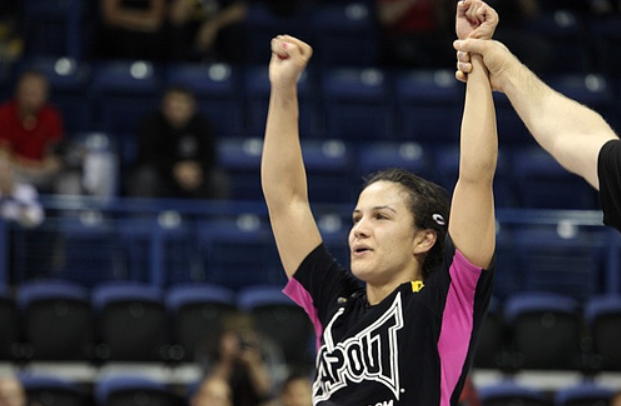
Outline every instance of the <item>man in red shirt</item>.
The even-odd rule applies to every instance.
[[[14,98],[0,106],[0,149],[4,150],[10,156],[16,179],[22,182],[29,183],[39,188],[41,192],[49,192],[55,189],[54,182],[62,167],[62,160],[53,153],[54,148],[63,138],[63,125],[60,112],[48,103],[48,82],[43,74],[33,71],[27,71],[20,76],[17,84]]]

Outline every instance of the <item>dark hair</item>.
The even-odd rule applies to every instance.
[[[441,261],[444,247],[444,241],[448,228],[449,204],[447,192],[441,187],[406,170],[398,168],[389,168],[377,172],[364,179],[363,189],[379,181],[389,181],[401,185],[409,197],[410,209],[414,218],[414,227],[422,229],[434,229],[437,234],[437,240],[427,255],[423,264],[423,277],[426,278]]]

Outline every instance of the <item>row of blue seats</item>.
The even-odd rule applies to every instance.
[[[200,110],[211,120],[218,135],[225,136],[244,134],[255,135],[264,130],[269,92],[267,65],[238,67],[217,63],[180,63],[158,64],[142,61],[111,61],[95,63],[81,62],[67,58],[45,58],[22,62],[16,73],[28,67],[42,70],[50,78],[52,102],[63,112],[69,132],[97,129],[108,132],[135,133],[138,124],[147,114],[157,109],[164,87],[171,85],[185,85],[196,93]],[[463,101],[463,86],[453,78],[453,70],[400,70],[337,67],[329,69],[310,69],[300,80],[300,121],[303,134],[312,138],[373,139],[395,139],[440,142],[454,141],[459,131]],[[620,104],[621,83],[611,75],[574,73],[551,76],[548,81],[557,90],[597,110],[616,126]],[[504,143],[520,143],[527,139],[526,131],[504,96],[496,94],[499,131]],[[10,94],[9,84],[15,82],[13,76],[5,82],[4,95]]]
[[[140,213],[117,215],[83,208],[73,215],[56,218],[51,210],[48,219],[36,229],[26,230],[19,227],[4,227],[0,237],[5,240],[6,258],[0,265],[0,275],[3,281],[20,283],[40,277],[59,277],[89,287],[108,280],[131,280],[147,282],[161,288],[179,283],[214,283],[238,290],[250,284],[282,284],[286,281],[267,219],[255,214],[218,215],[214,218],[194,217],[169,209],[149,217]],[[596,294],[621,292],[619,277],[619,243],[612,231],[601,226],[601,213],[594,212],[592,225],[580,225],[569,218],[565,220],[543,217],[540,223],[523,210],[516,210],[512,224],[499,208],[496,264],[498,268],[495,295],[501,298],[515,291],[540,290],[569,294],[579,299]],[[350,228],[351,205],[343,210],[335,210],[328,207],[316,212],[318,225],[326,244],[340,263],[347,267],[349,263],[348,233]],[[515,223],[515,219],[522,219],[523,223]]]
[[[580,370],[587,373],[593,373],[597,371],[621,371],[621,350],[613,332],[621,329],[621,295],[593,295],[581,301],[565,294],[545,292],[515,292],[501,301],[493,300],[487,319],[483,327],[474,363],[475,367],[501,369],[505,371],[532,370]]]
[[[6,285],[0,288],[0,297],[2,330],[0,358],[10,362],[71,361],[97,364],[113,362],[192,362],[211,357],[218,347],[219,336],[228,318],[236,312],[248,313],[263,341],[268,339],[275,350],[271,357],[285,365],[306,365],[311,364],[313,336],[311,324],[305,312],[281,292],[283,286],[263,285],[248,286],[237,293],[220,285],[196,284],[177,285],[164,290],[139,282],[106,282],[89,289],[67,281],[55,280],[41,280],[19,284],[12,293]]]

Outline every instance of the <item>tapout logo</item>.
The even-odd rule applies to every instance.
[[[329,399],[331,395],[351,383],[359,383],[365,381],[370,381],[382,384],[391,390],[398,401],[400,392],[397,333],[403,326],[403,321],[401,293],[398,293],[390,308],[375,322],[354,336],[335,345],[332,333],[332,326],[344,312],[344,308],[339,309],[325,329],[324,336],[324,343],[319,350],[317,361],[317,376],[313,386],[313,394],[314,404]]]

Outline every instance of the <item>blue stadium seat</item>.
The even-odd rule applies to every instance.
[[[15,300],[13,296],[6,285],[2,284],[0,286],[0,331],[4,332],[0,336],[0,361],[14,361],[19,357],[20,337],[19,338],[18,318]]]
[[[165,86],[181,86],[189,89],[196,95],[198,108],[207,118],[212,125],[217,135],[221,137],[240,134],[245,129],[242,92],[239,73],[237,68],[224,63],[170,63],[166,68],[164,82]]]
[[[120,218],[117,230],[117,234],[121,256],[125,272],[124,278],[128,280],[146,282],[162,288],[173,284],[185,282],[201,282],[205,280],[204,271],[201,267],[198,256],[192,242],[192,228],[189,221],[183,218],[178,211],[170,210],[164,210],[152,218]]]
[[[561,388],[555,391],[554,398],[554,406],[585,406],[608,405],[610,400],[615,392],[612,388],[599,385],[589,382],[583,382],[573,386]]]
[[[375,11],[371,2],[357,1],[352,1],[321,4],[311,11],[311,23],[315,39],[314,44],[316,51],[316,57],[323,66],[335,66],[368,67],[378,65],[379,35],[379,29],[376,22]]]
[[[91,287],[106,280],[122,279],[124,275],[124,270],[120,261],[120,247],[116,238],[113,220],[104,216],[103,212],[98,210],[84,210],[73,216],[62,217],[59,221],[56,238],[57,251],[56,255],[60,255],[61,260],[54,271],[54,276],[78,283],[86,287]]]
[[[98,285],[93,288],[91,298],[96,321],[98,342],[97,355],[103,362],[161,362],[168,359],[169,341],[167,318],[163,294],[161,290],[150,285],[136,282],[111,282]]]
[[[543,392],[539,390],[509,381],[502,382],[483,386],[478,389],[481,406],[504,406],[508,405],[535,406],[551,406],[550,403]]]
[[[397,72],[394,87],[398,108],[399,131],[402,139],[413,140],[421,143],[458,144],[463,102],[463,88],[455,78],[453,71],[443,70],[411,70]]]
[[[348,238],[352,222],[350,216],[344,218],[341,213],[337,213],[329,211],[320,211],[315,212],[317,222],[323,241],[327,248],[342,267],[349,268],[350,260],[350,254]]]
[[[181,400],[175,394],[171,388],[164,382],[146,376],[138,375],[116,375],[107,376],[97,381],[94,388],[94,396],[95,406],[142,406],[146,404],[153,406],[178,406]]]
[[[16,298],[19,319],[21,324],[23,337],[27,350],[26,357],[33,360],[56,361],[81,361],[86,362],[93,359],[95,339],[89,293],[86,288],[66,281],[36,281],[20,283]]]
[[[376,140],[382,139],[387,140],[393,139],[395,135],[394,111],[389,91],[389,79],[383,70],[372,68],[356,68],[337,67],[326,70],[322,74],[320,87],[323,100],[323,112],[325,116],[326,135],[330,138],[339,138],[347,141]]]
[[[595,210],[599,208],[597,194],[595,190],[583,179],[567,171],[549,154],[540,147],[524,147],[513,151],[511,157],[513,170],[511,176],[514,182],[518,205],[522,208]]]
[[[404,168],[426,179],[433,180],[436,171],[432,169],[434,160],[432,149],[427,146],[414,142],[380,141],[378,142],[359,143],[356,167],[356,174],[361,177],[367,176],[380,170],[388,168]]]
[[[591,35],[591,43],[594,50],[598,71],[614,77],[621,67],[621,17],[617,17],[611,16],[611,18],[597,18],[593,17],[589,19],[589,31]]]
[[[237,298],[238,308],[248,313],[252,317],[259,332],[280,346],[284,354],[285,362],[292,366],[303,367],[312,366],[314,338],[312,325],[305,311],[295,303],[282,292],[283,285],[257,285],[245,288],[239,291]]]
[[[200,252],[202,253],[207,282],[217,284],[236,291],[249,285],[264,283],[284,284],[286,280],[277,252],[272,232],[268,225],[257,215],[248,213],[221,219],[203,221],[198,224],[196,233]]]
[[[221,328],[222,322],[226,316],[237,308],[234,292],[222,286],[207,284],[182,284],[172,286],[167,290],[165,298],[167,308],[171,322],[172,343],[174,344],[171,354],[176,361],[192,361],[197,359],[209,349],[209,345],[217,341]]]
[[[162,80],[159,66],[147,61],[102,61],[94,65],[91,90],[99,112],[97,119],[101,129],[111,134],[135,134],[139,124],[146,115],[157,110],[160,105],[162,93]]]
[[[616,371],[621,370],[621,350],[615,337],[617,337],[621,328],[621,297],[617,295],[610,295],[608,296],[595,296],[588,298],[585,304],[584,317],[590,338],[592,341],[594,354],[596,358],[596,367],[601,370]]]
[[[90,63],[66,57],[43,57],[39,56],[20,61],[17,74],[27,70],[35,70],[45,75],[50,86],[50,101],[61,113],[66,131],[70,134],[91,129],[94,124],[93,101],[89,92],[91,70]]]
[[[348,144],[338,140],[304,140],[301,145],[308,179],[309,196],[310,202],[324,203],[352,203],[357,198],[358,186],[358,179],[353,174],[354,153]]]
[[[493,97],[496,111],[497,121],[498,141],[500,149],[512,149],[516,147],[533,146],[537,144],[504,93],[494,92]]]
[[[592,69],[588,39],[589,38],[583,13],[563,7],[556,9],[544,11],[539,18],[529,23],[527,27],[533,34],[543,36],[551,42],[549,62],[544,71],[535,73],[544,74],[564,72],[577,72],[586,73]]]
[[[262,154],[263,144],[262,138],[249,137],[247,138],[230,138],[222,139],[218,145],[218,159],[222,168],[226,172],[230,179],[231,197],[236,200],[263,200],[263,194],[261,189],[260,170],[260,163]]]
[[[54,406],[58,405],[69,406],[87,406],[89,398],[85,392],[78,384],[67,379],[54,376],[24,374],[19,374],[19,379],[23,386],[28,398],[29,402],[42,406]]]
[[[244,86],[246,101],[246,120],[248,127],[248,133],[258,135],[264,133],[268,109],[269,96],[271,87],[269,82],[268,65],[246,65],[244,76]],[[299,120],[300,135],[304,138],[320,138],[324,136],[324,130],[318,101],[317,82],[315,70],[309,68],[304,71],[298,80]]]
[[[582,299],[603,291],[603,287],[600,283],[604,256],[603,248],[606,236],[600,230],[577,226],[570,221],[559,221],[558,223],[537,226],[533,225],[516,226],[512,232],[512,248],[518,253],[514,257],[521,268],[521,290],[536,290],[569,294],[576,298]]]
[[[26,49],[26,54],[32,56],[36,55],[55,56],[69,56],[75,58],[80,58],[84,56],[84,41],[87,37],[85,19],[87,8],[86,3],[80,0],[24,0],[22,8]]]
[[[582,352],[581,348],[582,332],[582,318],[579,312],[578,301],[567,295],[531,291],[512,294],[507,297],[504,303],[504,318],[508,327],[514,357],[515,367],[522,369],[564,370],[579,370],[582,366]]]

